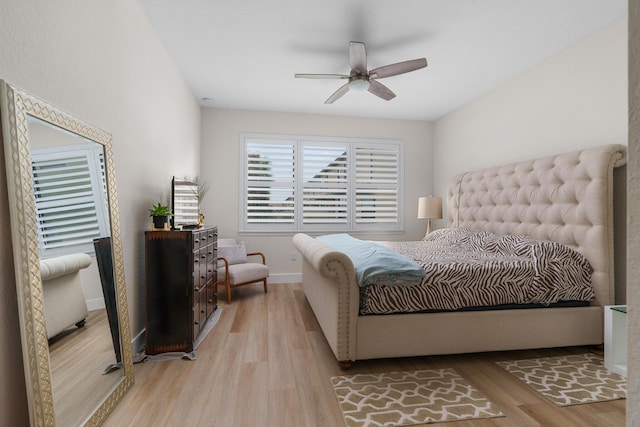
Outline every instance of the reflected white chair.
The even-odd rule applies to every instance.
[[[88,310],[80,274],[80,270],[90,267],[92,261],[90,256],[84,253],[77,253],[40,260],[40,272],[42,281],[44,313],[47,337],[51,338],[74,325],[81,329],[85,324],[85,320],[88,315]]]
[[[244,242],[238,242],[234,239],[218,239],[217,285],[224,285],[226,290],[227,303],[231,303],[231,289],[237,287],[259,282],[263,282],[264,292],[267,293],[267,280],[269,276],[269,269],[266,263],[266,256],[261,252],[246,253]],[[253,256],[260,257],[262,262],[248,262],[248,257]]]

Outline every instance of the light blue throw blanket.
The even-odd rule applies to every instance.
[[[347,234],[333,234],[316,237],[316,240],[344,253],[351,259],[355,267],[358,284],[362,287],[375,283],[383,283],[391,285],[414,285],[420,283],[425,276],[425,272],[420,265],[405,255],[400,254],[372,241],[364,241],[353,237]]]

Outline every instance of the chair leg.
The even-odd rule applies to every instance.
[[[231,288],[229,278],[227,277],[225,281],[227,298],[227,303],[230,304],[231,302]]]
[[[267,293],[267,279],[264,279],[264,292]]]

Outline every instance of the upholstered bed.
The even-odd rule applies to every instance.
[[[447,226],[489,231],[500,235],[511,234],[525,235],[560,243],[574,249],[586,257],[593,270],[591,276],[595,297],[588,306],[501,310],[424,312],[378,315],[360,315],[360,290],[352,261],[346,254],[302,233],[293,236],[293,243],[303,256],[303,290],[327,340],[341,366],[346,369],[353,361],[365,359],[583,345],[595,345],[603,343],[603,306],[614,303],[613,204],[613,169],[626,162],[626,148],[621,145],[607,145],[460,174],[451,180],[447,200]]]

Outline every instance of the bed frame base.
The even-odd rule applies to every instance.
[[[356,332],[357,348],[355,359],[359,360],[364,359],[481,352],[588,345],[598,345],[603,343],[603,317],[602,308],[598,306],[585,307],[521,309],[511,310],[388,315],[384,316],[360,316],[357,321]]]
[[[350,260],[304,234],[298,234],[294,239],[297,247],[305,256],[303,260],[303,290],[326,339],[334,354],[341,369],[349,369],[353,361],[369,359],[468,353],[573,346],[599,345],[603,343],[603,308],[597,305],[582,307],[524,309],[430,313],[417,313],[358,316],[358,289],[349,273],[352,268]],[[331,278],[324,277],[322,270]]]

